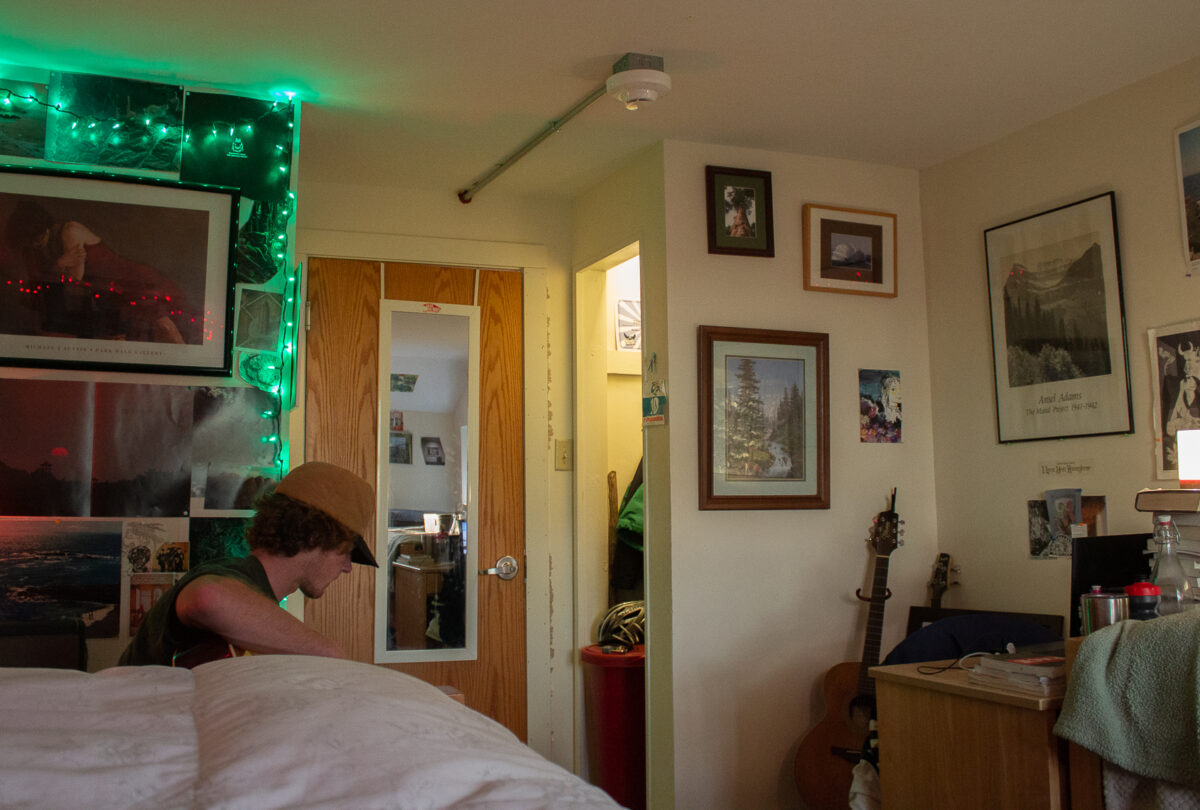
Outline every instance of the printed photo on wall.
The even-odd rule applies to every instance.
[[[1029,529],[1029,552],[1032,559],[1068,558],[1072,556],[1072,536],[1098,537],[1108,534],[1105,496],[1082,496],[1079,502],[1080,516],[1076,521],[1074,533],[1056,533],[1049,516],[1048,501],[1052,491],[1048,491],[1045,498],[1027,500],[1027,509]],[[1057,490],[1057,492],[1068,492],[1073,500],[1078,490]]]
[[[902,426],[900,372],[895,370],[859,369],[860,418],[860,443],[900,443]]]
[[[118,636],[120,623],[122,522],[114,520],[0,519],[0,622],[54,622],[82,620],[87,637],[109,638]]]
[[[61,162],[175,172],[180,168],[182,136],[183,91],[178,85],[88,74],[63,72],[51,74],[50,103],[74,114],[52,116],[49,120],[46,159]],[[97,124],[118,135],[109,137],[91,137],[91,127],[78,125],[80,121]],[[143,142],[149,142],[152,146],[147,150]]]
[[[445,465],[445,456],[442,444],[439,437],[421,437],[421,444],[424,461],[426,465]]]
[[[128,629],[130,637],[136,633],[145,615],[157,600],[168,590],[172,587],[176,579],[175,573],[137,573],[130,576],[128,614],[129,612]]]
[[[224,557],[244,557],[249,555],[249,548],[246,538],[246,531],[251,521],[250,517],[193,517],[188,523],[190,555],[190,565],[194,567]]]
[[[1177,431],[1200,428],[1200,326],[1200,321],[1192,321],[1173,325],[1148,329],[1150,354],[1155,370],[1152,401],[1155,445],[1157,461],[1156,477],[1160,479],[1174,479],[1178,477],[1178,460],[1176,440]]]
[[[641,302],[637,300],[627,300],[623,299],[617,301],[615,330],[617,351],[639,352],[641,348]]]
[[[123,571],[130,574],[183,571],[187,569],[187,544],[188,518],[169,518],[161,520],[130,520],[123,522],[122,549]]]
[[[47,100],[47,84],[0,77],[0,86],[9,89],[12,94],[0,118],[0,155],[16,156],[37,159],[44,159],[48,108],[36,100]]]

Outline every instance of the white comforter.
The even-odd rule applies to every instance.
[[[461,705],[422,681],[372,665],[303,656],[257,656],[215,661],[190,671],[158,667],[118,667],[94,674],[48,669],[0,669],[0,807],[9,808],[401,808],[616,808],[609,796],[535,753],[499,724]]]

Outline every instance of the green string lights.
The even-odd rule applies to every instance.
[[[176,112],[154,108],[108,117],[80,112],[63,103],[53,103],[33,92],[0,86],[0,125],[38,107],[44,109],[54,142],[82,144],[81,148],[70,147],[62,154],[47,155],[57,162],[86,162],[137,170],[155,166],[173,148],[180,181],[238,187],[244,203],[253,207],[237,235],[237,282],[266,290],[280,289],[279,331],[274,348],[265,351],[238,349],[237,371],[244,382],[270,394],[274,405],[260,415],[272,424],[261,440],[274,446],[274,462],[281,476],[287,467],[287,448],[282,436],[282,414],[295,406],[295,392],[298,280],[302,268],[289,266],[289,232],[295,217],[296,195],[290,188],[294,119],[293,94],[288,92],[286,101],[268,101],[221,94],[185,92],[183,123]]]

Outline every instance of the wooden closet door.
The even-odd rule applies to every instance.
[[[520,272],[392,263],[385,263],[382,295],[389,299],[448,304],[474,304],[480,307],[479,454],[478,526],[475,533],[481,568],[491,567],[500,556],[511,555],[521,562],[522,572],[511,581],[483,575],[478,581],[478,660],[386,665],[439,685],[452,685],[464,693],[467,705],[496,719],[525,741],[527,734],[525,645],[522,278]],[[372,481],[376,480],[379,417],[378,358],[380,263],[315,257],[308,266],[308,299],[311,305],[311,325],[307,337],[307,359],[305,460],[323,460],[352,469]],[[337,579],[321,599],[306,602],[306,622],[341,643],[353,659],[373,661],[374,570],[356,566],[351,575]],[[374,536],[366,541],[376,549]]]

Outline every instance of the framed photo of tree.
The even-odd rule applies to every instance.
[[[709,326],[698,327],[699,430],[699,508],[703,510],[776,509],[826,509],[830,507],[829,458],[828,334],[818,333]]]
[[[715,254],[770,257],[775,256],[774,245],[771,172],[706,165],[706,183],[708,242],[708,253]]]
[[[985,236],[999,442],[1008,442],[1127,433],[1133,429],[1114,192],[1108,192],[985,230]]]

